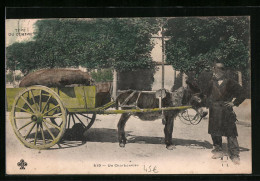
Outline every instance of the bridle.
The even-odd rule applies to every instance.
[[[178,115],[179,119],[185,124],[190,125],[196,125],[200,123],[202,119],[203,118],[199,112],[196,107],[192,107],[194,108],[187,109],[183,111],[181,111]],[[189,115],[189,110],[194,110],[196,112],[195,116],[192,117],[190,113]],[[192,95],[195,96],[199,97],[198,95],[201,93],[196,93]]]
[[[196,125],[200,123],[203,117],[201,115],[195,108],[193,108],[189,109],[187,109],[183,111],[178,114],[179,119],[185,124],[190,125]],[[191,117],[189,113],[187,112],[192,109],[193,110],[197,111],[196,112],[195,116]]]

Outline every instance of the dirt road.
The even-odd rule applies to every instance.
[[[250,124],[237,124],[239,136],[238,139],[240,146],[241,154],[241,163],[239,166],[235,165],[225,156],[223,161],[219,159],[215,160],[211,159],[211,152],[212,146],[210,137],[207,132],[208,120],[204,119],[196,126],[183,124],[179,119],[175,120],[173,139],[176,149],[172,150],[166,150],[164,143],[163,126],[160,119],[152,122],[142,121],[135,117],[131,117],[126,125],[126,130],[128,142],[125,148],[120,148],[117,141],[117,125],[120,115],[98,115],[96,121],[90,130],[84,133],[86,142],[65,140],[60,144],[61,148],[57,145],[47,150],[35,150],[27,148],[20,143],[14,134],[9,119],[9,113],[7,113],[6,126],[6,166],[8,174],[105,174],[165,174],[216,173],[251,173],[251,129]],[[22,159],[28,164],[22,170],[17,164]],[[224,146],[226,149],[226,139],[223,139]]]

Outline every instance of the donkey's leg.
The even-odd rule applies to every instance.
[[[119,146],[121,147],[125,147],[126,141],[125,132],[124,127],[125,129],[125,125],[127,121],[131,115],[132,114],[125,113],[124,112],[121,116],[117,126],[118,126],[118,134]]]
[[[170,150],[174,149],[175,147],[172,143],[172,136],[173,130],[174,120],[174,116],[170,115],[165,115],[166,122],[164,130],[165,136],[165,140],[166,148]]]

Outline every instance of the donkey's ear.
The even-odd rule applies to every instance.
[[[192,91],[196,93],[202,92],[201,91],[198,85],[195,81],[191,81],[187,80],[186,81],[187,84],[191,90]]]
[[[203,99],[207,97],[206,96],[205,94],[201,92],[199,95],[199,97]]]

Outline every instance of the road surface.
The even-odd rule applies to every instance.
[[[142,121],[135,117],[131,117],[128,121],[125,128],[127,135],[128,142],[125,148],[120,148],[117,141],[117,125],[120,115],[98,115],[96,121],[90,130],[84,133],[84,138],[86,142],[75,140],[74,141],[64,140],[60,146],[56,145],[47,150],[36,150],[27,148],[21,144],[14,134],[9,119],[9,113],[7,113],[6,126],[6,164],[7,174],[129,174],[133,173],[138,174],[183,174],[226,173],[251,173],[251,125],[244,115],[240,115],[242,110],[236,109],[236,111],[242,120],[238,117],[240,121],[237,125],[239,135],[238,140],[240,145],[241,155],[241,165],[235,165],[225,156],[223,160],[219,159],[215,160],[211,159],[211,155],[212,144],[210,136],[207,132],[208,122],[208,118],[204,119],[197,126],[184,124],[178,119],[175,120],[173,136],[173,141],[176,146],[175,150],[166,150],[164,143],[164,138],[163,129],[164,127],[159,119],[154,121]],[[28,164],[22,170],[18,164],[22,158]],[[226,140],[224,137],[224,147],[226,150]]]

